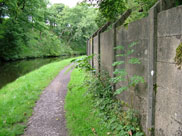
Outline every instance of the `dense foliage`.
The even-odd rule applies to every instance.
[[[87,2],[92,4],[93,5],[97,5],[99,8],[99,13],[97,18],[96,21],[98,25],[98,26],[102,26],[104,24],[108,21],[110,21],[112,22],[118,19],[118,17],[124,13],[127,9],[132,9],[132,13],[131,15],[126,22],[126,24],[130,23],[131,22],[141,18],[147,15],[149,9],[154,5],[157,0],[122,0],[86,0]]]
[[[61,8],[64,6],[60,5],[54,5],[48,10],[52,11],[52,17],[51,15],[53,21],[50,22],[54,22],[52,26],[53,26],[53,30],[56,34],[57,36],[61,38],[63,42],[66,46],[70,46],[71,48],[75,50],[79,50],[82,49],[85,53],[86,49],[86,42],[87,40],[93,32],[97,30],[97,26],[95,22],[96,14],[97,14],[96,9],[92,8],[89,7],[89,5],[83,2],[72,8],[67,7]]]
[[[0,0],[0,59],[6,60],[33,57],[56,56],[75,53],[73,49],[77,48],[79,52],[81,49],[83,54],[85,52],[86,39],[97,29],[97,27],[94,21],[96,16],[94,8],[90,8],[87,4],[82,3],[73,8],[68,8],[62,4],[48,5],[48,0],[28,0],[30,1],[22,0]]]
[[[0,58],[7,60],[10,59],[15,59],[29,57],[29,56],[34,57],[42,56],[56,55],[59,53],[56,51],[59,47],[58,46],[59,40],[53,35],[49,32],[48,31],[46,24],[44,20],[44,15],[46,10],[47,2],[44,0],[32,0],[28,1],[24,0],[3,0],[2,2],[1,0],[0,25]],[[47,46],[54,46],[51,51],[49,47]]]
[[[97,73],[93,67],[89,63],[93,56],[89,56],[75,61],[79,64],[77,64],[76,68],[84,69],[86,72],[90,72],[95,73],[88,76],[85,80],[84,86],[87,86],[88,94],[91,94],[93,96],[93,100],[95,107],[95,109],[99,109],[99,115],[102,119],[102,123],[108,128],[111,135],[122,136],[145,136],[140,127],[139,115],[135,109],[134,104],[134,100],[132,94],[136,89],[137,85],[141,84],[145,82],[143,77],[139,75],[135,74],[128,73],[127,68],[118,68],[118,66],[123,65],[140,65],[141,63],[140,59],[132,56],[135,51],[133,47],[138,44],[137,42],[133,42],[126,47],[120,45],[114,48],[116,50],[122,52],[115,57],[124,57],[119,61],[115,61],[112,65],[115,69],[113,73],[114,77],[110,78],[109,73],[101,69],[101,72]],[[129,91],[128,95],[130,95],[128,101],[124,101],[121,99],[117,99],[117,95],[121,94],[125,91]]]
[[[83,85],[88,92],[84,94],[87,94],[92,96],[92,98],[93,112],[94,112],[98,113],[96,115],[98,116],[102,119],[100,124],[102,124],[103,128],[107,127],[108,131],[107,135],[120,136],[144,136],[144,134],[141,129],[140,126],[140,118],[138,113],[134,110],[132,106],[121,100],[116,99],[116,94],[120,94],[127,89],[123,90],[124,86],[117,90],[113,90],[113,82],[110,81],[114,79],[112,77],[111,80],[107,72],[103,71],[100,72],[102,73],[95,73],[95,71],[88,62],[90,61],[87,61],[93,57],[89,56],[84,58],[75,61],[79,64],[77,64],[77,68],[83,69],[88,72],[89,71],[93,73],[93,72],[96,74],[86,74],[88,75],[85,79],[85,81]],[[132,82],[131,85],[134,86],[140,82],[142,80],[134,80],[137,82]],[[125,80],[127,78],[120,75],[116,75],[116,78],[121,78]],[[81,89],[84,87],[80,86],[77,88]],[[130,90],[130,86],[126,86],[128,87],[128,91]],[[77,91],[73,93],[77,94],[79,92]],[[76,122],[77,124],[77,121],[73,121]],[[134,64],[136,63],[131,63]]]
[[[144,136],[144,134],[141,129],[140,124],[140,116],[137,111],[134,110],[126,103],[124,101],[115,99],[115,95],[114,94],[111,86],[109,86],[110,82],[108,81],[110,80],[107,74],[102,72],[102,76],[98,77],[97,75],[93,75],[85,80],[85,83],[88,88],[89,93],[91,93],[93,97],[93,102],[95,106],[95,109],[99,109],[99,113],[98,116],[103,119],[101,123],[105,125],[102,126],[108,126],[106,127],[110,130],[108,134],[108,135],[117,136]]]
[[[96,6],[99,7],[99,12],[96,21],[98,25],[98,26],[102,26],[104,24],[108,21],[114,21],[128,9],[132,9],[132,13],[128,19],[126,20],[125,25],[126,25],[129,23],[142,18],[148,15],[148,13],[149,9],[159,0],[84,0],[91,4]],[[182,1],[180,0],[164,0],[164,3],[167,5],[177,6],[182,4]]]

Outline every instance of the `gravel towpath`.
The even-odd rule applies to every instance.
[[[67,136],[67,132],[65,124],[66,124],[65,117],[64,104],[64,100],[67,90],[67,85],[70,79],[70,75],[71,71],[70,69],[73,64],[71,64],[63,69],[51,83],[43,92],[34,109],[34,111],[33,116],[29,119],[28,126],[23,136]]]

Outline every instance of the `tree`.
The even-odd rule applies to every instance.
[[[69,46],[76,50],[79,49],[83,50],[85,53],[86,49],[86,43],[87,39],[91,36],[93,32],[97,30],[98,27],[97,26],[95,22],[96,14],[97,14],[97,10],[89,5],[83,2],[74,7],[75,8],[71,8],[64,6],[64,8],[59,8],[62,6],[60,5],[52,5],[49,9],[50,12],[51,10],[51,19],[54,20],[55,24],[55,26],[50,28],[52,29],[51,30],[55,32],[57,36],[59,36],[61,41],[67,46]]]
[[[128,9],[132,9],[133,12],[126,22],[127,24],[138,19],[142,18],[147,15],[149,10],[157,1],[158,0],[84,0],[93,5],[95,5],[99,8],[99,13],[100,11],[98,18],[100,17],[100,19],[97,19],[97,24],[100,26],[104,24],[103,22],[109,21],[113,21],[113,22],[117,19],[119,15],[124,14],[122,13]],[[180,0],[161,0],[162,6],[166,9],[173,7],[177,5],[181,5],[182,3],[182,1]]]
[[[58,15],[60,16],[61,15],[63,10],[65,7],[65,5],[60,3],[59,4],[55,4],[53,5],[49,8],[48,9],[46,15],[46,20],[50,25],[51,29],[52,28],[56,26],[58,22],[57,23]]]
[[[27,57],[35,57],[55,55],[60,55],[60,42],[56,35],[53,33],[49,31],[49,27],[46,23],[46,13],[48,13],[47,8],[48,1],[46,0],[1,0],[0,3],[1,8],[0,9],[0,58],[6,60],[11,59],[15,59]]]

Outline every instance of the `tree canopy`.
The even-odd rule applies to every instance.
[[[50,18],[55,21],[51,21],[50,19],[50,22],[54,22],[52,26],[51,24],[51,27],[55,34],[68,46],[70,45],[71,47],[75,49],[78,48],[86,49],[85,47],[87,39],[89,38],[92,33],[98,29],[98,28],[95,22],[97,12],[95,8],[92,8],[87,4],[83,2],[83,3],[78,4],[76,7],[72,8],[71,8],[64,6],[64,8],[60,8],[64,5],[58,4],[54,5],[49,8],[49,12],[50,10],[52,14],[50,17],[47,18]]]
[[[138,19],[145,17],[148,13],[149,9],[159,0],[84,0],[91,4],[99,8],[99,11],[98,16],[96,21],[99,26],[101,26],[105,23],[104,22],[106,23],[106,21],[114,21],[122,14],[128,9],[132,9],[132,13],[128,19],[127,18],[126,24],[127,24]],[[182,1],[180,0],[162,0],[167,4],[172,4],[173,6],[177,5],[181,5],[182,3]]]
[[[74,53],[86,53],[86,41],[98,28],[104,24],[109,21],[113,22],[118,19],[119,16],[128,9],[132,9],[132,13],[126,21],[126,25],[131,22],[141,18],[147,15],[149,10],[157,0],[90,0],[84,0],[71,9],[63,4],[59,4],[49,5],[49,0],[0,0],[0,59],[8,60],[13,59],[17,59],[31,57],[56,56]],[[182,4],[181,0],[173,0],[177,5]],[[94,7],[91,5],[97,5]]]
[[[77,45],[82,51],[84,53],[87,51],[85,50],[86,44],[86,39],[98,28],[94,20],[96,16],[94,8],[89,7],[89,5],[85,3],[82,3],[73,8],[69,8],[62,4],[56,4],[48,6],[49,1],[45,0],[0,0],[0,58],[5,60],[31,57],[52,56],[56,56],[73,53],[73,48]]]

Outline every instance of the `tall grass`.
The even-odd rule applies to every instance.
[[[87,88],[84,84],[84,78],[86,74],[82,71],[80,71],[77,69],[76,69],[72,72],[71,79],[71,80],[68,87],[69,87],[69,90],[66,97],[65,107],[66,113],[67,127],[69,131],[69,135],[72,136],[106,136],[108,132],[108,130],[105,125],[104,126],[102,122],[101,124],[101,120],[97,115],[98,110],[94,108],[93,98],[92,98],[91,94],[87,93]]]

